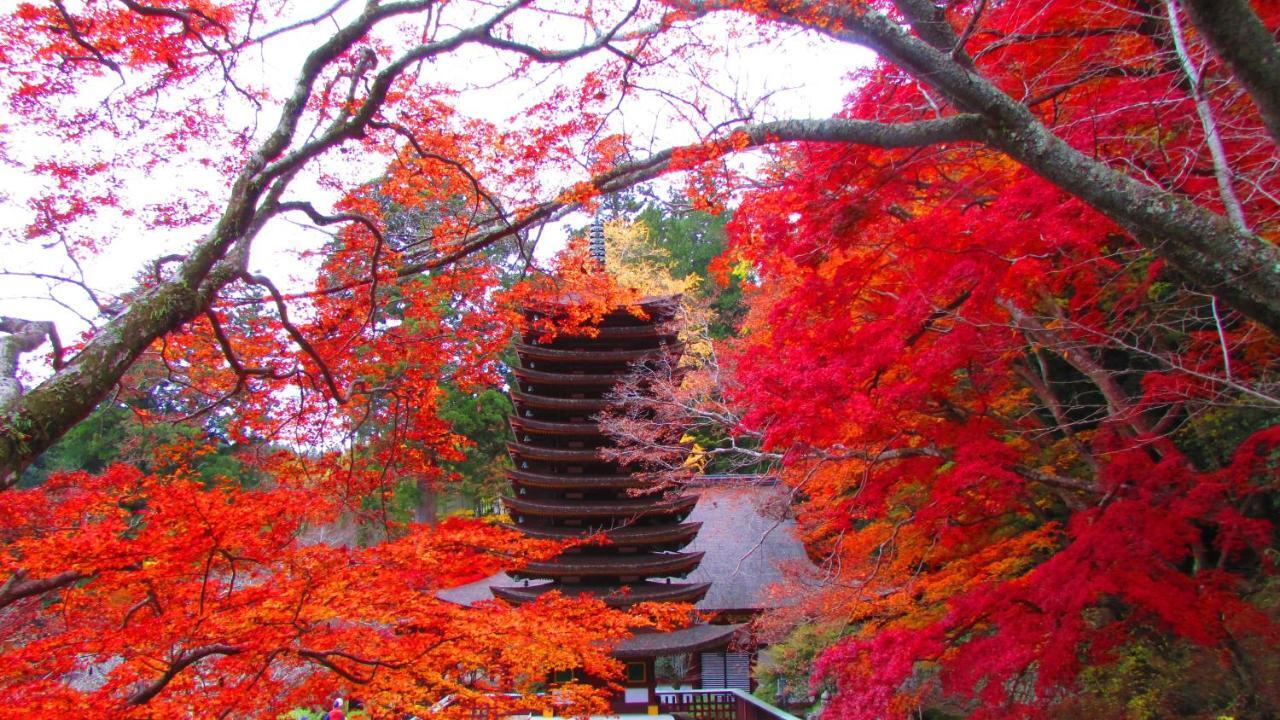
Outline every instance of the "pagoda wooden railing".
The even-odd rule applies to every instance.
[[[715,690],[689,690],[661,691],[656,692],[659,713],[671,715],[678,720],[802,720],[796,716],[775,707],[739,689],[719,689]],[[455,697],[450,694],[430,708],[430,715],[438,714],[455,703]],[[491,713],[478,707],[469,713],[471,720],[493,720]],[[532,719],[539,716],[531,713],[528,717]],[[544,713],[543,717],[556,717]]]
[[[739,689],[722,689],[718,690],[682,690],[657,692],[659,713],[669,714],[680,720],[801,720],[795,716],[760,700]]]

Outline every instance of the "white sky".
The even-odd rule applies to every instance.
[[[758,98],[774,93],[767,102],[754,109],[756,121],[787,117],[826,117],[838,111],[851,87],[847,74],[871,61],[869,51],[796,34],[759,42],[746,41],[755,31],[746,22],[733,29],[746,35],[730,42],[727,18],[700,21],[699,40],[729,50],[709,62],[709,82],[722,92],[742,98]],[[201,236],[201,228],[186,228],[162,232],[141,229],[137,221],[118,214],[103,225],[102,232],[110,240],[100,254],[82,263],[88,282],[108,296],[129,289],[138,270],[155,257],[187,247]],[[25,167],[0,165],[0,267],[12,271],[65,273],[70,269],[59,247],[47,248],[23,240],[24,229],[32,219],[26,203],[36,186]],[[90,317],[95,313],[82,292],[68,285],[51,290],[46,282],[0,276],[0,314],[56,321],[64,342],[70,342],[88,326],[76,313]],[[325,236],[278,220],[264,230],[254,244],[252,270],[268,272],[281,286],[299,288],[309,271],[293,254],[301,247],[316,247]],[[633,99],[613,120],[614,130],[644,139],[653,149],[692,142],[705,130],[675,119],[671,104],[651,96]],[[281,89],[289,86],[307,49],[332,27],[324,26],[270,43],[239,70],[249,81]],[[183,188],[214,187],[223,180],[194,164],[179,164],[149,177],[138,175],[120,189],[126,206],[139,207],[180,196]],[[512,59],[484,47],[443,58],[428,69],[435,77],[465,78],[479,87],[502,77]],[[470,90],[456,104],[466,114],[501,123],[539,87],[527,82]],[[13,125],[13,119],[0,115],[0,124],[11,125],[6,141],[10,156],[20,160],[38,157],[50,141],[32,129]],[[545,257],[563,245],[569,227],[584,225],[588,219],[581,212],[543,230],[538,255]],[[356,178],[374,178],[382,170],[382,158],[342,155],[343,174]],[[334,194],[320,189],[311,176],[296,181],[290,196],[307,196],[320,208],[327,208]],[[253,111],[245,106],[229,108],[230,122],[250,123]],[[669,88],[687,98],[691,86],[682,83],[677,70],[670,71]],[[530,36],[550,46],[556,38],[545,24]],[[258,121],[264,129],[275,123],[276,112],[269,107]],[[553,174],[544,180],[547,187],[559,184],[560,178]],[[321,5],[308,2],[302,11],[315,12]],[[566,46],[581,38],[560,38]]]

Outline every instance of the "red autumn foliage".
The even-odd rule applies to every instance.
[[[1275,582],[1277,459],[1276,337],[1218,305],[1082,202],[999,154],[965,145],[888,151],[811,145],[779,156],[771,189],[749,194],[730,225],[734,258],[749,261],[759,272],[744,338],[733,342],[734,399],[744,414],[739,430],[762,435],[765,450],[784,453],[784,475],[806,499],[799,514],[811,552],[834,569],[829,587],[804,609],[806,621],[852,623],[848,636],[820,655],[813,682],[835,689],[826,717],[890,717],[918,707],[944,707],[971,717],[1058,717],[1093,689],[1086,684],[1153,634],[1205,649],[1201,656],[1237,670],[1234,712],[1260,717],[1280,707],[1280,691],[1264,669],[1275,667],[1280,624],[1266,589]],[[980,72],[1017,97],[1052,96],[1031,106],[1063,139],[1087,153],[1118,158],[1209,208],[1239,201],[1245,223],[1273,239],[1278,226],[1274,148],[1252,107],[1202,46],[1204,88],[1234,175],[1235,197],[1225,197],[1215,179],[1203,124],[1158,4],[1050,3],[954,3],[947,19],[959,34],[976,11],[983,14],[967,48]],[[932,116],[920,83],[884,61],[866,72],[846,117],[912,121]]]

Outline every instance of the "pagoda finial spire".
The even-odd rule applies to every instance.
[[[589,230],[589,253],[599,264],[603,269],[606,264],[606,257],[604,227],[603,221],[598,213],[594,218]]]

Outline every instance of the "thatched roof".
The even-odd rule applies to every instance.
[[[689,522],[702,522],[702,527],[693,542],[684,549],[688,552],[703,551],[704,556],[699,566],[688,577],[689,582],[711,582],[711,591],[695,606],[701,611],[762,610],[790,604],[787,598],[787,570],[804,570],[813,568],[795,532],[796,523],[789,513],[785,489],[770,481],[705,479],[689,491],[699,493],[699,501],[688,518]]]

